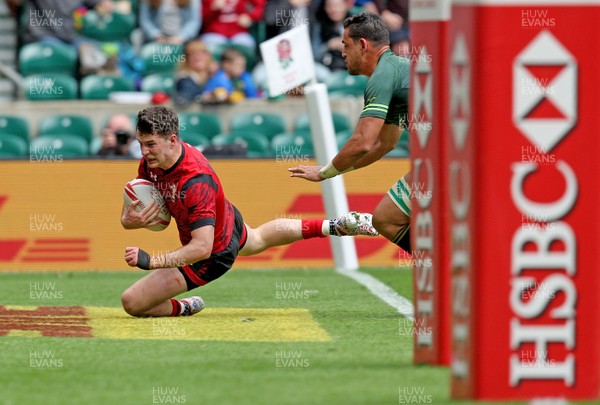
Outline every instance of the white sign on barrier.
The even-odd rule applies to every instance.
[[[315,68],[309,34],[307,25],[301,25],[264,42],[260,44],[260,50],[267,74],[269,95],[275,97],[303,84],[313,81],[315,77]]]

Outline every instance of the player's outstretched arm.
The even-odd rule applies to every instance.
[[[376,153],[372,152],[377,143],[379,135],[382,130],[384,124],[384,120],[380,118],[370,117],[364,117],[360,119],[354,132],[332,161],[323,167],[319,166],[299,166],[288,169],[291,173],[291,177],[296,177],[305,179],[311,181],[321,181],[328,178],[334,177],[339,174],[356,169],[355,165],[371,152],[373,159],[381,152],[378,147]],[[374,159],[369,164],[376,160]]]
[[[129,206],[123,205],[121,220],[122,226],[126,229],[137,229],[152,226],[158,224],[160,220],[159,215],[160,211],[160,207],[154,202],[150,204],[140,211],[138,213],[135,208],[142,202],[138,200],[132,202]]]

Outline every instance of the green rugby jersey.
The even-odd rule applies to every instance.
[[[382,54],[374,71],[367,83],[364,96],[364,107],[360,117],[376,117],[384,119],[385,124],[389,124],[400,125],[401,121],[405,127],[408,114],[408,105],[410,70],[410,60],[400,57],[389,50]]]

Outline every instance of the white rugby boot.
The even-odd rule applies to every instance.
[[[379,234],[372,224],[372,214],[355,212],[353,211],[341,216],[341,217],[330,220],[330,235],[339,236],[354,236],[358,235],[373,236],[377,236]]]
[[[203,299],[199,296],[193,296],[186,298],[180,299],[179,301],[183,307],[184,307],[180,316],[191,316],[201,311],[205,306]]]

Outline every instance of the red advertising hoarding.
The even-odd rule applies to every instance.
[[[448,111],[448,36],[450,13],[450,0],[412,0],[410,4],[411,32],[411,93],[409,119],[413,173],[413,189],[412,262],[414,273],[414,304],[415,310],[414,363],[449,364],[451,343],[450,334],[450,274],[448,262],[449,246],[444,241],[448,239],[447,215],[443,209],[447,195],[445,166],[442,152],[448,137],[445,124]]]
[[[598,218],[600,175],[600,113],[596,99],[600,83],[600,69],[597,59],[597,40],[600,36],[600,1],[574,1],[456,0],[453,7],[450,34],[450,102],[448,157],[451,262],[452,276],[452,397],[459,398],[502,399],[514,398],[559,397],[578,399],[599,398],[600,358],[599,308],[600,266],[598,256],[600,229]]]

